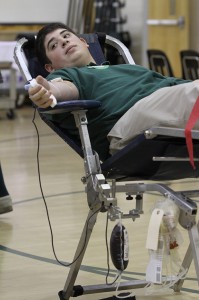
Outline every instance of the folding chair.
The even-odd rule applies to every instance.
[[[147,51],[147,55],[149,66],[150,69],[160,73],[165,76],[175,77],[169,60],[165,52],[161,50],[155,49],[148,49]]]
[[[198,52],[194,50],[182,50],[181,52],[180,50],[180,55],[181,63],[183,78],[189,80],[194,80],[199,79],[199,52]]]
[[[198,281],[199,283],[199,237],[198,226],[196,223],[197,207],[196,203],[192,198],[199,194],[198,190],[177,192],[171,189],[167,185],[160,183],[135,183],[136,179],[143,180],[147,179],[154,180],[167,180],[191,177],[198,177],[198,169],[199,165],[196,158],[196,171],[190,165],[184,135],[184,129],[162,128],[149,128],[145,133],[141,134],[130,142],[128,146],[118,152],[114,155],[101,162],[96,152],[92,149],[87,127],[87,122],[86,111],[100,106],[96,100],[82,100],[78,101],[67,101],[59,102],[54,108],[42,109],[37,108],[40,116],[67,144],[83,158],[85,174],[81,181],[86,185],[85,191],[87,195],[88,209],[88,214],[74,258],[74,262],[71,266],[64,288],[59,293],[60,300],[65,300],[85,294],[92,294],[104,292],[110,292],[115,290],[115,286],[104,284],[83,286],[75,285],[76,279],[94,227],[99,212],[107,212],[109,220],[117,220],[119,217],[117,206],[117,197],[118,193],[124,193],[129,200],[135,194],[135,207],[127,213],[121,213],[121,218],[129,218],[135,221],[143,212],[143,196],[145,192],[154,191],[166,198],[170,199],[177,205],[180,210],[179,224],[186,229],[189,235],[190,245],[181,266],[188,270],[193,258]],[[89,34],[84,36],[90,46],[90,50],[99,63],[104,61],[104,45],[107,44],[114,46],[124,58],[125,62],[135,64],[128,50],[121,42],[116,39],[106,35]],[[25,79],[29,82],[35,74],[35,68],[29,71],[26,61],[24,58],[25,54],[30,66],[35,59],[34,55],[29,55],[29,50],[33,53],[34,37],[30,39],[23,38],[17,42],[14,55],[17,63]],[[76,140],[64,129],[46,119],[46,114],[60,113],[61,112],[72,112],[79,132],[80,140]],[[119,290],[127,290],[147,287],[148,282],[145,280],[131,280],[128,282],[121,282]],[[197,158],[199,155],[199,133],[196,131],[192,131],[192,137],[194,141],[194,150]],[[183,284],[184,279],[180,279],[172,288],[176,291],[180,291]],[[130,295],[127,299],[133,299]]]

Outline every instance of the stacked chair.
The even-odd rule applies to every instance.
[[[172,68],[169,60],[165,52],[161,50],[155,49],[148,49],[147,51],[147,55],[149,67],[150,69],[160,73],[165,76],[174,77],[173,69]]]
[[[189,80],[194,80],[199,79],[199,52],[198,52],[194,50],[184,50],[180,51],[180,58],[181,62],[182,74],[183,78]]]

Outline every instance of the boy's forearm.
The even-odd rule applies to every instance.
[[[69,81],[65,81],[61,80],[58,78],[52,81],[48,81],[44,78],[41,76],[36,77],[38,78],[32,80],[32,84],[30,81],[30,86],[28,90],[29,92],[29,97],[37,106],[42,108],[46,108],[50,106],[52,107],[57,104],[56,103],[57,101],[72,100],[78,100],[79,98],[79,94],[78,90],[75,85],[71,82]]]
[[[79,98],[79,94],[77,89],[73,83],[67,81],[56,82],[56,81],[54,82],[49,82],[50,86],[50,92],[54,95],[57,100],[57,101],[64,100],[76,100]]]

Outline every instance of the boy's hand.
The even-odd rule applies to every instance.
[[[41,76],[37,76],[36,79],[37,84],[34,86],[30,87],[28,91],[29,95],[29,97],[38,107],[45,108],[52,106],[53,101],[52,97],[52,93],[50,91],[50,85],[48,81],[44,78]]]

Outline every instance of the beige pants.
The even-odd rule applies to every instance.
[[[192,82],[163,88],[144,98],[138,102],[122,116],[108,134],[108,138],[110,142],[110,153],[113,154],[124,147],[136,136],[148,129],[154,126],[162,126],[178,128],[184,128],[194,104],[199,95],[199,80]],[[193,129],[199,129],[199,123],[198,121]]]

